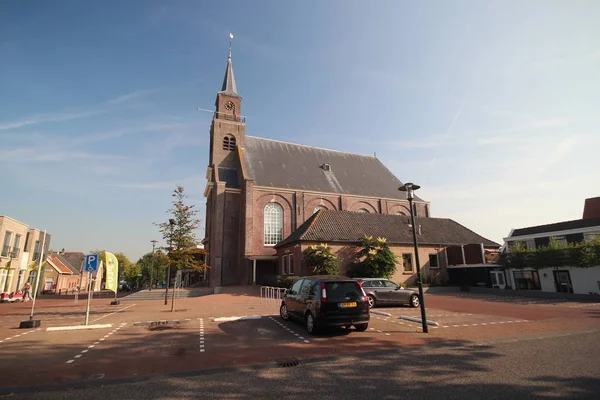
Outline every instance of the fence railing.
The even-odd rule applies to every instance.
[[[287,289],[278,287],[262,286],[260,294],[261,302],[266,305],[270,305],[274,306],[279,307]]]

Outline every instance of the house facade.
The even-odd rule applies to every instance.
[[[0,253],[0,293],[11,293],[22,288],[26,281],[31,283],[35,282],[35,269],[33,268],[40,257],[44,233],[37,229],[28,227],[28,225],[7,216],[0,216],[0,241],[2,239]],[[45,254],[50,246],[51,235],[46,232],[46,238],[44,242]]]
[[[264,276],[276,274],[280,268],[276,245],[295,231],[318,210],[340,210],[374,214],[409,215],[409,203],[398,189],[403,184],[374,156],[367,156],[308,146],[246,135],[246,121],[241,112],[242,98],[238,93],[233,71],[230,48],[224,80],[215,102],[216,108],[210,130],[210,144],[209,165],[206,172],[207,183],[204,194],[206,198],[206,236],[203,242],[207,250],[211,287],[258,283]],[[431,212],[429,203],[417,197],[414,202],[414,210],[417,217],[428,218]]]
[[[396,282],[411,285],[416,284],[416,260],[410,218],[403,215],[341,211],[319,210],[305,221],[298,229],[284,240],[275,246],[279,260],[278,275],[312,275],[311,266],[306,264],[302,256],[304,251],[310,246],[326,243],[337,257],[341,274],[345,274],[352,263],[359,261],[356,256],[361,238],[365,236],[382,237],[386,239],[397,259],[396,272],[390,279]],[[449,283],[451,276],[448,267],[458,262],[464,267],[485,264],[485,252],[489,250],[498,251],[500,245],[479,235],[450,219],[426,217],[417,217],[415,221],[419,248],[419,258],[423,281],[444,284]],[[453,252],[455,248],[463,249],[460,260],[453,258]],[[469,249],[476,249],[478,256],[464,251],[465,247]],[[462,254],[467,254],[469,258],[462,258]]]
[[[551,239],[563,244],[593,241],[600,239],[600,198],[587,199],[582,219],[554,223],[515,229],[511,231],[508,237],[504,238],[505,246],[505,251],[510,251],[520,245],[531,250],[547,246]],[[568,267],[557,268],[542,268],[538,269],[528,268],[519,269],[513,268],[506,268],[504,272],[507,284],[510,288],[521,290],[537,290],[541,291],[586,294],[600,294],[600,266],[590,268]]]

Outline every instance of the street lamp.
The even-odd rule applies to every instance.
[[[168,292],[170,280],[170,274],[171,270],[170,265],[170,259],[167,267],[166,286],[164,305],[168,305]],[[173,251],[172,250],[172,242],[173,228],[175,224],[175,220],[173,219],[169,219],[170,230],[169,243],[169,252]]]
[[[152,246],[152,261],[149,274],[150,280],[149,291],[151,291],[152,287],[152,276],[153,270],[155,266],[155,245],[157,242],[157,240],[151,240]]]
[[[417,275],[417,280],[420,302],[422,325],[423,332],[428,334],[428,327],[426,317],[426,313],[424,301],[424,295],[422,285],[422,280],[417,241],[415,219],[413,207],[414,191],[419,189],[421,186],[411,183],[406,183],[397,190],[406,192],[406,196],[409,202],[411,219],[413,237]]]

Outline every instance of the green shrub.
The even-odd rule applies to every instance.
[[[533,249],[527,249],[521,242],[513,248],[501,254],[499,263],[506,268],[531,268],[535,269],[546,268],[574,267],[587,268],[598,266],[600,265],[600,238],[590,242],[583,242],[562,244],[553,239],[550,240],[549,245]]]
[[[294,283],[300,279],[300,277],[291,275],[278,275],[277,278],[277,286],[283,288],[288,288],[288,289],[292,287]]]
[[[396,272],[396,257],[391,250],[386,238],[374,238],[371,236],[364,236],[361,240],[361,247],[356,255],[357,263],[351,265],[348,271],[349,276],[354,277],[385,278],[388,279]]]
[[[318,244],[320,245],[311,246],[303,251],[304,260],[315,275],[339,275],[339,267],[337,258],[331,251],[327,244]]]

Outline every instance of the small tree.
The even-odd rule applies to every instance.
[[[201,220],[196,217],[197,212],[194,205],[186,205],[185,201],[187,197],[184,192],[184,187],[178,185],[172,194],[173,200],[173,207],[166,212],[171,215],[174,224],[168,222],[155,223],[158,227],[164,239],[170,248],[168,253],[169,263],[172,268],[181,269],[193,268],[198,269],[199,263],[191,252],[198,242],[194,231],[199,228]]]
[[[335,275],[339,274],[339,267],[337,258],[331,251],[327,244],[318,244],[320,245],[311,246],[303,252],[305,261],[312,270],[314,274],[321,275]]]
[[[165,270],[168,263],[168,259],[166,255],[160,252],[151,253],[151,252],[144,255],[138,260],[136,264],[139,268],[143,281],[148,283],[150,288],[155,284],[163,281],[165,274]]]
[[[389,279],[396,271],[396,257],[391,250],[386,238],[377,237],[376,239],[371,236],[364,236],[361,240],[360,250],[356,253],[357,262],[350,269],[349,274],[355,277],[372,277]]]

